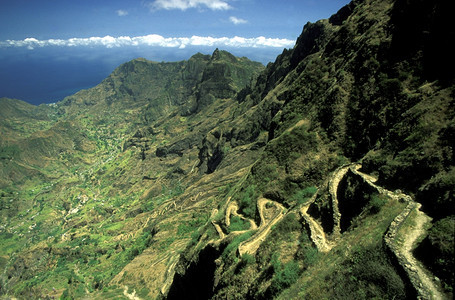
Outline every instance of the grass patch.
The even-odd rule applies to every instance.
[[[254,185],[249,185],[243,193],[240,199],[239,203],[241,211],[248,217],[253,218],[255,218],[254,217],[256,213],[256,197],[257,199],[256,186]]]
[[[382,242],[382,238],[394,218],[399,214],[406,204],[395,201],[390,201],[376,214],[369,214],[358,226],[343,234],[343,238],[330,252],[322,254],[305,242],[308,238],[303,235],[300,241],[301,248],[296,255],[297,260],[304,262],[305,268],[297,281],[279,295],[277,299],[405,299],[409,297],[406,286],[399,275],[393,264],[389,259]]]
[[[291,199],[291,202],[297,203],[298,205],[302,205],[306,203],[317,191],[317,189],[315,186],[311,186],[304,189],[297,191]]]
[[[374,194],[373,194],[370,199],[369,203],[371,207],[370,209],[371,213],[373,213],[375,214],[379,212],[383,206],[387,203],[387,199],[384,195]]]
[[[250,231],[245,233],[244,233],[234,238],[223,251],[222,256],[225,260],[234,250],[238,249],[239,244],[244,241],[248,239],[254,235],[255,231]]]
[[[275,297],[280,294],[283,290],[287,288],[297,281],[299,277],[300,273],[300,268],[297,262],[293,260],[283,265],[279,260],[276,255],[272,259],[272,267],[275,273],[272,279],[268,292],[270,296]]]
[[[192,219],[189,220],[178,225],[177,234],[179,236],[187,236],[194,233],[198,228],[206,223],[209,217],[209,215],[208,214],[198,215],[193,214]]]
[[[247,221],[243,219],[238,216],[233,216],[230,221],[229,231],[231,232],[234,231],[239,231],[248,230],[250,227],[250,222]]]

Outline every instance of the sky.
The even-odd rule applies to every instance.
[[[0,0],[0,97],[16,98],[35,104],[56,102],[82,89],[93,87],[104,79],[119,65],[134,58],[141,57],[155,61],[177,61],[187,59],[197,52],[209,54],[217,48],[229,51],[237,56],[244,56],[266,64],[272,61],[286,48],[292,48],[306,23],[329,17],[350,1],[343,0],[133,0]]]

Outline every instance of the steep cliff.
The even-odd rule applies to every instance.
[[[355,0],[328,19],[306,24],[293,49],[287,49],[266,67],[217,49],[212,55],[196,54],[187,61],[172,63],[157,63],[139,59],[123,64],[95,88],[79,92],[54,105],[36,108],[13,100],[0,100],[5,108],[0,125],[9,135],[0,143],[1,185],[0,292],[4,295],[42,297],[176,299],[187,298],[292,299],[451,298],[454,281],[453,241],[454,211],[454,72],[450,40],[454,35],[445,1]]]

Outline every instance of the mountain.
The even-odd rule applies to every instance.
[[[350,299],[393,298],[452,299],[454,282],[454,198],[455,176],[453,144],[455,130],[453,47],[449,42],[455,36],[446,1],[355,0],[326,20],[306,24],[293,49],[287,49],[266,67],[217,49],[212,55],[196,54],[187,61],[172,63],[157,63],[138,58],[119,67],[97,87],[79,92],[55,104],[36,107],[17,100],[1,99],[0,189],[0,236],[0,293],[5,297],[40,298],[218,299],[232,298],[245,299]]]

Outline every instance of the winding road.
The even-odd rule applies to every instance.
[[[332,201],[333,213],[334,227],[333,232],[333,236],[338,239],[341,235],[341,214],[339,210],[338,199],[337,195],[338,191],[339,184],[348,171],[351,165],[346,165],[336,169],[329,181],[329,192],[331,196]]]
[[[310,238],[320,252],[328,252],[333,248],[334,244],[328,241],[326,237],[325,233],[321,225],[308,214],[306,213],[309,207],[315,200],[317,196],[316,192],[311,199],[300,208],[300,213],[302,217],[308,225],[310,229]]]
[[[257,202],[258,209],[261,220],[260,228],[259,226],[257,233],[250,238],[245,241],[241,242],[238,249],[240,256],[246,253],[251,255],[255,253],[261,244],[266,238],[270,231],[273,225],[274,225],[284,217],[286,209],[280,203],[264,198],[260,198]],[[267,204],[271,204],[275,206],[275,210],[271,218],[267,218],[264,213],[265,208]]]
[[[361,164],[353,164],[350,168],[353,173],[363,178],[365,182],[378,191],[378,192],[398,201],[403,200],[408,203],[404,210],[394,219],[388,231],[384,237],[385,242],[396,256],[400,264],[407,274],[418,295],[419,299],[430,299],[441,300],[446,298],[442,292],[440,285],[433,278],[430,271],[427,270],[422,263],[417,260],[413,254],[416,244],[426,233],[426,226],[431,223],[432,219],[420,210],[421,204],[414,201],[411,196],[405,194],[400,192],[393,192],[386,189],[375,184],[376,178],[364,173],[360,172]]]
[[[363,165],[354,163],[337,168],[329,180],[328,187],[332,202],[334,226],[332,240],[328,240],[322,226],[312,217],[307,212],[310,206],[316,200],[317,192],[313,195],[311,199],[299,208],[299,212],[304,221],[308,224],[310,231],[310,238],[320,252],[329,252],[335,245],[336,240],[341,238],[340,222],[341,216],[338,206],[338,200],[337,196],[339,184],[349,171],[363,179],[365,183],[374,188],[378,193],[386,196],[390,199],[408,203],[401,213],[394,219],[384,237],[386,243],[396,257],[401,266],[406,272],[420,299],[433,299],[438,300],[446,298],[443,293],[439,283],[434,280],[433,276],[413,255],[416,244],[426,233],[426,229],[432,219],[420,210],[421,205],[415,202],[412,197],[399,191],[392,192],[376,184],[377,178],[359,171]],[[246,253],[253,255],[270,232],[272,226],[279,222],[287,213],[286,208],[279,203],[262,197],[256,201],[261,222],[259,227],[251,220],[238,213],[238,204],[234,201],[227,204],[224,222],[229,227],[231,215],[238,216],[252,224],[249,230],[236,231],[229,234],[238,234],[252,230],[258,230],[254,235],[239,245],[238,252],[241,256]],[[212,221],[212,223],[219,235],[219,242],[227,237],[219,225]]]
[[[420,237],[424,236],[426,232],[425,228],[427,224],[431,222],[431,218],[421,211],[420,210],[420,203],[414,209],[416,213],[415,217],[413,218],[415,225],[410,228],[411,230],[407,233],[406,238],[402,246],[402,253],[409,263],[410,267],[408,272],[412,272],[416,274],[422,284],[422,286],[426,287],[430,295],[431,299],[445,299],[439,288],[432,278],[428,275],[429,273],[419,261],[417,261],[413,254],[413,251],[415,248],[416,241],[418,241]]]

